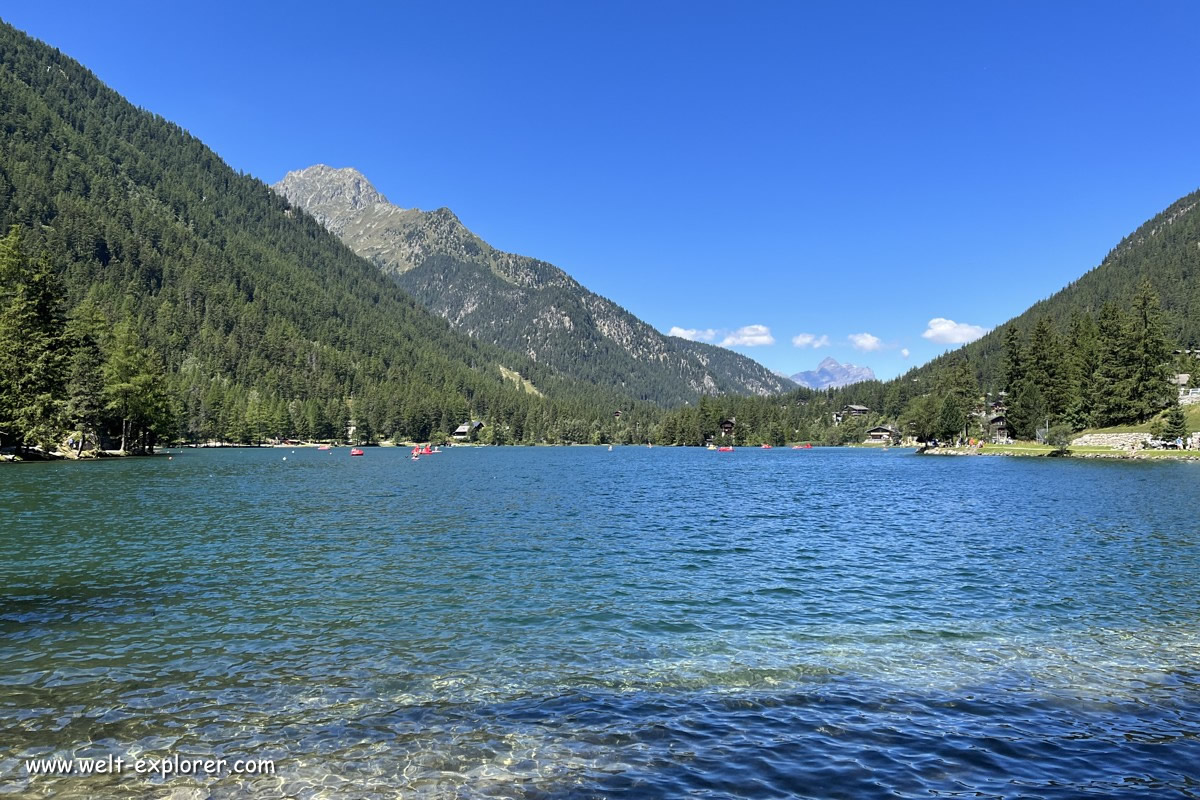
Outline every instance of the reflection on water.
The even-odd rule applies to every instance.
[[[20,797],[763,797],[979,796],[983,797],[1200,796],[1200,534],[1185,499],[1197,496],[1200,466],[1004,459],[937,459],[861,450],[712,453],[692,449],[457,449],[415,462],[384,448],[357,459],[313,450],[184,452],[174,459],[5,467],[0,493],[0,795]],[[27,776],[25,758],[111,755],[273,759],[272,776]]]

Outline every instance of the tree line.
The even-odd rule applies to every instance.
[[[1187,435],[1186,421],[1172,378],[1176,371],[1197,373],[1189,356],[1180,361],[1174,354],[1157,293],[1149,282],[1142,281],[1127,310],[1110,300],[1094,314],[1076,310],[1062,330],[1048,317],[1039,317],[1028,332],[1013,324],[1004,333],[1001,371],[985,370],[977,351],[966,347],[888,382],[870,381],[828,391],[801,390],[771,398],[703,398],[696,407],[685,406],[668,413],[655,429],[660,444],[699,444],[721,438],[721,421],[735,419],[735,443],[751,445],[806,441],[827,444],[862,443],[869,428],[882,425],[919,442],[990,437],[996,430],[991,421],[1002,416],[1006,433],[1020,439],[1048,438],[1053,430],[1060,438],[1086,429],[1139,424],[1154,419],[1153,432],[1168,438]],[[840,413],[848,405],[866,406],[870,411],[859,416]]]
[[[75,433],[67,440],[78,452],[99,447],[101,432],[116,430],[121,450],[152,450],[156,441],[170,430],[173,409],[165,386],[161,361],[141,345],[128,319],[112,324],[94,304],[86,301],[66,314],[63,288],[45,254],[35,259],[24,251],[20,227],[15,226],[0,241],[0,388],[0,440],[11,444],[21,456],[31,448],[46,452],[56,450],[68,430]]]

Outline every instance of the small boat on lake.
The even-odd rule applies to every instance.
[[[717,448],[718,452],[734,452],[734,446],[722,446]]]
[[[364,451],[360,448],[353,448],[349,451],[351,456],[364,456]]]
[[[325,451],[330,450],[330,445],[326,444],[322,444],[317,447],[319,451],[323,450]]]
[[[773,449],[773,446],[770,444],[765,444],[765,443],[760,446],[760,449]]]

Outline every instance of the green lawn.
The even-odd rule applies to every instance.
[[[1029,442],[1019,441],[1012,444],[996,444],[988,443],[983,446],[982,452],[989,453],[1042,454],[1047,454],[1053,451],[1052,447],[1034,442]]]

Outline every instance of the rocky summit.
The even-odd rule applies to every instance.
[[[473,233],[447,208],[425,211],[394,206],[357,170],[319,165],[288,173],[273,189],[295,206],[307,211],[358,254],[372,261],[425,306],[474,338],[507,348],[573,377],[626,392],[637,398],[667,406],[693,401],[701,396],[723,394],[766,395],[794,388],[793,384],[749,358],[723,348],[664,335],[613,302],[588,290],[559,268],[539,259],[498,251]]]
[[[837,388],[865,381],[875,380],[875,375],[870,367],[853,365],[849,363],[843,364],[831,357],[826,357],[815,370],[801,372],[791,376],[791,380],[802,386],[813,389],[822,389]]]

